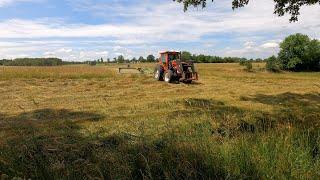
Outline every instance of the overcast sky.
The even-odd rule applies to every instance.
[[[251,58],[264,58],[277,53],[279,42],[292,33],[303,33],[320,40],[320,6],[318,5],[303,8],[298,23],[289,23],[289,17],[278,17],[273,14],[273,0],[251,0],[250,6],[233,11],[231,7],[231,0],[221,0],[214,3],[209,3],[207,9],[191,9],[187,12],[183,12],[183,6],[170,0],[0,0],[0,58],[31,57],[59,57],[65,60],[80,61],[98,58],[112,58],[121,54],[128,58],[143,56],[150,54],[157,55],[160,50],[186,50],[196,54],[207,54],[223,56],[235,56]]]

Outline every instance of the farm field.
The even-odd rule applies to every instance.
[[[79,65],[55,67],[0,67],[0,175],[4,178],[16,177],[38,179],[74,179],[80,177],[87,179],[214,179],[320,179],[320,72],[290,73],[270,73],[263,71],[264,64],[254,64],[254,72],[247,72],[238,64],[197,64],[200,81],[192,84],[168,84],[154,80],[151,74],[118,74],[116,69],[122,65],[92,66]],[[141,64],[136,66],[152,69],[153,64]]]

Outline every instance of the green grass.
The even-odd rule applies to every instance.
[[[0,174],[5,178],[16,177],[38,179],[89,179],[94,178],[117,179],[288,179],[320,179],[320,73],[269,73],[262,71],[264,64],[253,64],[253,72],[247,72],[237,64],[198,64],[200,82],[193,84],[167,84],[153,80],[151,74],[137,75],[121,75],[116,73],[118,65],[93,67],[87,66],[68,66],[44,68],[38,67],[0,67]],[[142,64],[147,68],[152,68],[153,64]]]

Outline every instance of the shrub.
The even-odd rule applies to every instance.
[[[272,72],[279,72],[280,70],[278,59],[274,56],[269,57],[266,61],[266,70]]]
[[[252,61],[244,60],[240,60],[239,63],[241,66],[245,66],[245,70],[248,71],[252,71],[253,67],[252,65]]]
[[[252,71],[253,68],[252,63],[251,61],[247,61],[245,64],[245,70],[248,71]]]
[[[240,60],[239,64],[242,66],[245,66],[247,61],[245,60]]]

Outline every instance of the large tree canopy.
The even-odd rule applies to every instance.
[[[317,39],[312,40],[306,35],[305,35],[298,33],[297,34],[291,35],[286,38],[285,39],[280,45],[280,50],[278,60],[279,58],[280,65],[282,69],[287,70],[299,71],[303,71],[307,70],[308,71],[312,70],[316,71],[320,70],[320,41],[316,40]]]
[[[294,22],[298,20],[298,16],[300,15],[300,8],[305,5],[312,5],[319,4],[320,6],[320,0],[274,0],[275,4],[275,6],[274,13],[278,15],[278,16],[282,16],[286,14],[290,14],[291,15],[290,22]],[[183,3],[185,12],[187,10],[189,6],[193,6],[196,7],[201,6],[202,8],[206,7],[207,3],[207,1],[211,1],[209,0],[172,0],[181,3]],[[232,8],[234,9],[245,6],[249,3],[249,0],[233,0],[232,4]]]

